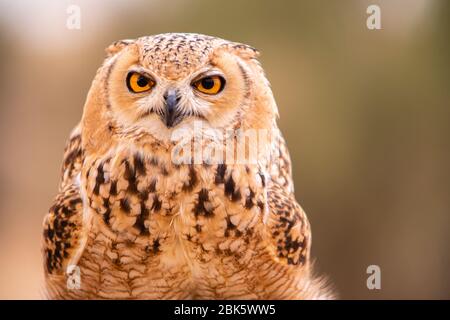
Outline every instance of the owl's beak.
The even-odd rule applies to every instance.
[[[179,115],[177,111],[177,109],[180,98],[177,91],[173,89],[169,89],[164,96],[165,102],[165,110],[164,121],[167,127],[171,127],[175,125],[177,122]]]

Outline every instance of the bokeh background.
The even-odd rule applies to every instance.
[[[328,275],[342,299],[450,298],[450,176],[449,172],[450,100],[450,2],[445,0],[301,1],[163,1],[10,1],[0,2],[0,298],[39,298],[42,275],[40,244],[42,219],[56,193],[63,147],[70,130],[80,119],[85,98],[96,70],[104,58],[104,48],[115,40],[165,32],[195,32],[208,34],[253,45],[262,52],[261,60],[273,87],[280,111],[280,125],[287,139],[293,160],[297,199],[308,213],[313,229],[313,252],[319,272]],[[380,265],[382,274],[382,290],[369,291],[366,286],[366,267],[372,264]],[[371,31],[366,28],[366,7],[377,3],[381,8],[382,30]],[[66,29],[67,8],[70,3],[81,7],[81,30]]]

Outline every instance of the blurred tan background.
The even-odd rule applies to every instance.
[[[38,298],[42,274],[40,248],[41,222],[57,190],[62,152],[66,138],[81,116],[83,104],[92,79],[104,56],[104,48],[115,40],[165,32],[195,32],[208,34],[253,45],[262,52],[261,60],[273,87],[281,115],[280,124],[289,144],[293,161],[297,198],[308,214],[313,227],[313,250],[319,272],[329,275],[341,298],[352,299],[430,298],[450,299],[450,147],[450,67],[450,2],[445,0],[337,1],[94,1],[1,1],[0,11],[0,298]],[[370,3],[381,6],[382,30],[371,31],[366,28],[366,8]],[[381,290],[369,291],[366,286],[366,267],[372,264],[380,265],[382,274]],[[66,29],[67,8],[70,3],[81,7],[81,30]]]

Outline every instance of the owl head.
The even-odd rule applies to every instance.
[[[115,42],[107,48],[107,58],[97,73],[87,98],[82,121],[85,139],[92,148],[99,148],[117,132],[141,132],[163,143],[168,142],[174,130],[190,127],[196,122],[200,122],[204,128],[223,129],[269,128],[273,125],[277,110],[269,84],[257,59],[258,52],[250,46],[200,34],[170,33]]]

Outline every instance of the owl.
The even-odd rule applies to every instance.
[[[72,132],[65,149],[59,191],[44,221],[43,250],[46,296],[53,299],[325,299],[333,297],[323,278],[314,277],[310,256],[311,232],[307,217],[295,199],[289,154],[277,124],[278,111],[269,83],[257,58],[260,53],[250,46],[200,34],[169,33],[115,42],[106,49],[108,55],[97,72],[87,96],[81,121]]]

